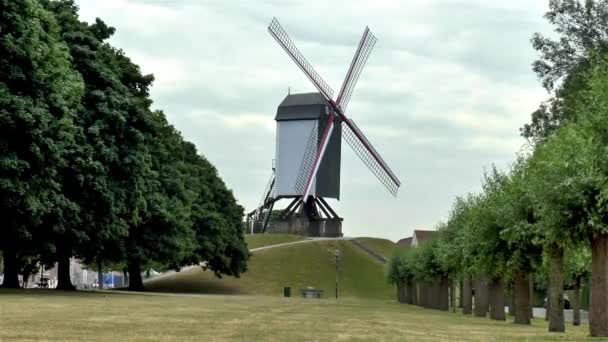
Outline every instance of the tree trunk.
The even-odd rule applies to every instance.
[[[514,281],[513,292],[514,302],[515,316],[514,323],[517,324],[530,325],[530,314],[529,310],[530,304],[529,278],[527,273],[518,272],[515,274]]]
[[[471,277],[469,274],[465,274],[463,280],[463,291],[461,294],[461,296],[463,304],[463,314],[470,315],[472,312],[472,282]]]
[[[564,312],[563,307],[563,294],[564,272],[564,255],[563,248],[554,245],[550,247],[549,251],[550,257],[549,298],[548,296],[549,314],[549,332],[565,332]]]
[[[490,280],[490,299],[491,305],[490,318],[494,320],[506,320],[505,313],[504,287],[504,283],[502,277],[498,277]]]
[[[421,298],[420,299],[420,305],[425,308],[429,307],[428,306],[428,296],[429,286],[428,282],[425,281],[420,283],[419,289]]]
[[[507,306],[508,304],[508,314],[509,316],[513,316],[515,315],[515,311],[514,294],[513,284],[512,283],[506,291],[508,301]]]
[[[129,275],[130,273],[129,285],[128,289],[132,291],[143,291],[144,289],[141,273],[141,267],[138,261],[129,261],[128,265]]]
[[[99,290],[103,290],[104,286],[103,279],[103,270],[102,266],[103,266],[101,259],[98,259],[97,263],[98,275],[98,288]]]
[[[425,308],[429,308],[429,298],[428,294],[430,290],[430,285],[428,281],[424,281],[419,288],[419,289],[421,293],[421,306]]]
[[[549,309],[550,305],[549,296],[550,280],[548,279],[547,281],[545,295],[545,301],[544,299],[545,307],[545,321],[549,321],[549,314],[550,310]]]
[[[440,310],[442,307],[443,298],[442,287],[442,279],[438,277],[433,280],[433,292],[431,295],[432,301],[432,305],[433,309]]]
[[[20,288],[18,276],[19,270],[17,255],[15,250],[11,248],[5,248],[3,251],[4,275],[4,279],[2,284],[0,287],[5,288]]]
[[[475,293],[475,304],[474,315],[477,317],[485,317],[488,311],[488,293],[487,278],[483,275],[479,275],[476,282]]]
[[[534,277],[533,273],[528,275],[529,281],[528,287],[529,291],[529,315],[530,319],[534,318],[533,313],[534,293]]]
[[[463,308],[463,290],[464,285],[463,284],[463,280],[459,281],[459,289],[458,304],[457,308]]]
[[[76,289],[71,282],[70,271],[70,256],[66,255],[68,253],[60,253],[58,257],[57,274],[57,278],[58,282],[56,288],[57,290],[72,291]]]
[[[123,267],[123,277],[122,286],[123,288],[127,286],[129,282],[128,279],[128,269],[127,267]]]
[[[581,277],[576,277],[573,288],[573,293],[572,297],[570,301],[573,312],[573,325],[575,326],[579,326],[580,324],[580,313],[581,301],[580,299]]]
[[[22,276],[23,288],[28,288],[28,284],[30,275],[29,273],[23,273]]]
[[[438,280],[438,288],[439,292],[437,309],[438,309],[442,311],[449,311],[449,291],[450,287],[449,280],[447,276],[441,276]]]
[[[399,303],[405,303],[405,294],[406,290],[405,281],[399,281],[397,285],[397,298]]]
[[[592,238],[592,263],[589,318],[590,316],[590,330],[591,336],[597,337],[604,336],[608,336],[608,234],[594,234]]]
[[[405,296],[405,302],[410,305],[413,304],[413,293],[415,290],[414,283],[409,279],[404,283],[406,284],[405,289],[406,287]]]
[[[453,279],[449,279],[450,297],[450,304],[451,310],[452,312],[456,312],[456,283]]]

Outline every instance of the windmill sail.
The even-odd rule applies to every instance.
[[[343,138],[368,168],[380,181],[388,190],[395,197],[401,184],[400,180],[395,175],[387,165],[373,146],[352,120],[348,119],[343,122],[346,124],[343,128]]]
[[[377,40],[367,26],[363,35],[352,61],[338,96],[336,102],[343,112],[345,111],[357,81],[368,58]]]
[[[299,51],[286,32],[279,23],[277,19],[274,17],[268,28],[269,32],[307,76],[315,86],[328,101],[331,101],[333,96],[333,90],[319,75],[305,58],[301,52]]]
[[[306,75],[326,100],[331,107],[329,111],[330,119],[324,130],[323,135],[317,147],[315,156],[311,166],[310,159],[304,158],[298,177],[296,189],[301,189],[302,180],[306,179],[303,191],[305,198],[308,196],[317,171],[324,154],[326,146],[334,128],[334,115],[338,117],[335,120],[344,122],[345,126],[342,136],[369,169],[395,197],[401,183],[369,141],[353,121],[346,117],[345,111],[357,81],[368,58],[377,40],[368,28],[366,28],[355,54],[335,103],[332,98],[334,90],[325,82],[304,57],[275,18],[274,17],[268,28],[269,32]],[[309,138],[308,144],[312,143]]]

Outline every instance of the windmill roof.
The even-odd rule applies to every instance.
[[[279,104],[275,120],[279,121],[298,120],[306,120],[317,119],[328,113],[327,112],[327,108],[329,104],[320,93],[303,93],[299,94],[291,94],[285,97],[283,101]]]
[[[282,107],[286,106],[303,105],[328,105],[328,103],[321,94],[317,92],[309,93],[290,94],[286,96],[279,106]]]

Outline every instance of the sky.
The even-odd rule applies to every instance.
[[[264,188],[270,177],[275,150],[275,116],[278,105],[291,89],[292,93],[315,91],[314,87],[268,33],[267,26],[275,16],[308,60],[337,94],[365,26],[369,27],[378,40],[349,103],[348,112],[401,180],[402,186],[396,198],[389,194],[347,145],[343,144],[341,200],[329,202],[343,218],[343,235],[380,237],[396,240],[410,236],[414,229],[434,229],[439,221],[445,221],[456,196],[479,190],[483,170],[493,164],[506,168],[526,141],[519,136],[519,129],[548,95],[530,68],[537,56],[529,41],[534,32],[549,34],[552,28],[543,19],[548,0],[489,0],[325,1],[121,0],[77,0],[82,20],[92,22],[97,16],[118,30],[110,43],[120,48],[147,73],[154,74],[156,80],[151,92],[155,108],[164,110],[170,122],[210,160],[246,211],[254,210],[261,200]]]

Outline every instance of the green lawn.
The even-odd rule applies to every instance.
[[[289,234],[257,234],[251,235],[249,234],[244,236],[247,243],[249,249],[251,249],[266,246],[279,244],[283,243],[299,241],[305,239],[304,236]]]
[[[532,326],[516,326],[510,323],[493,321],[398,304],[389,300],[346,299],[337,301],[330,299],[320,300],[255,296],[130,294],[114,293],[57,293],[51,290],[0,291],[0,341],[23,341],[42,340],[65,341],[293,341],[524,341],[554,340],[571,341],[586,340],[588,326],[575,327],[568,325],[566,334],[551,334],[546,331],[546,323],[542,320],[535,320]]]
[[[255,252],[249,262],[249,270],[238,279],[231,277],[217,278],[210,272],[195,268],[187,272],[182,272],[144,283],[152,291],[187,293],[197,293],[275,295],[281,294],[283,287],[291,287],[296,292],[301,288],[309,286],[323,289],[326,296],[333,297],[335,293],[335,249],[340,249],[339,295],[347,297],[392,299],[396,290],[386,282],[384,266],[349,241],[329,241],[310,242]]]
[[[393,241],[387,239],[377,238],[362,237],[360,238],[356,238],[356,240],[379,255],[384,257],[388,260],[392,256],[398,247]]]

